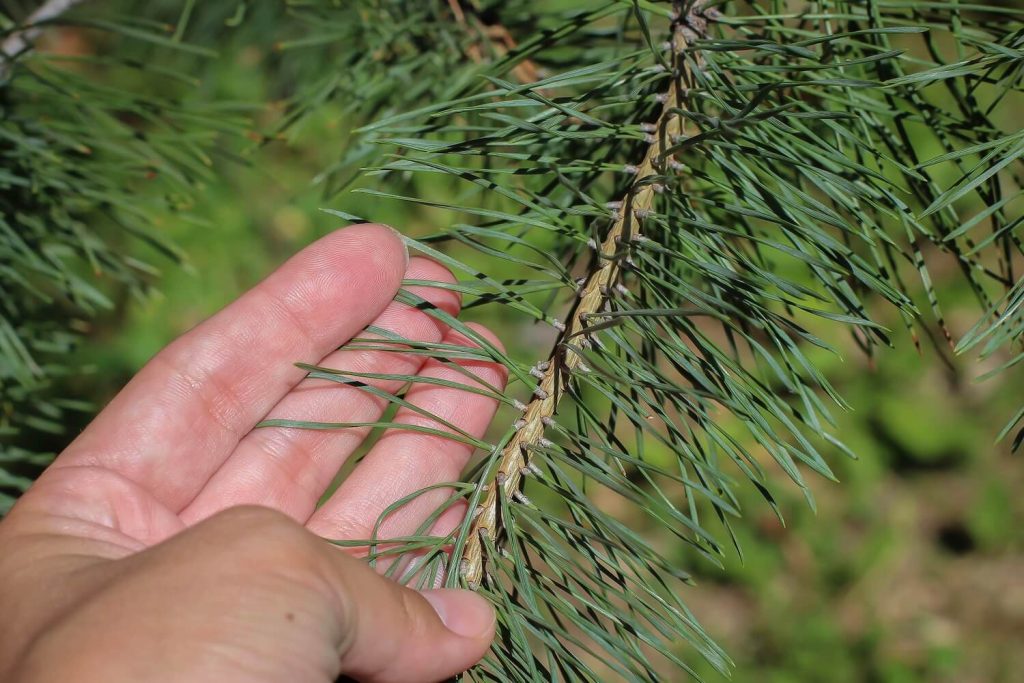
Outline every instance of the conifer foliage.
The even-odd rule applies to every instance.
[[[398,295],[476,341],[478,349],[414,342],[380,330],[352,346],[432,356],[446,362],[476,357],[504,363],[512,379],[508,388],[452,384],[497,398],[512,416],[484,443],[437,418],[437,428],[415,427],[474,444],[481,454],[460,482],[447,483],[448,499],[414,536],[359,541],[371,561],[398,555],[385,571],[409,585],[468,585],[499,608],[499,636],[489,657],[465,677],[481,681],[674,680],[696,651],[724,672],[731,664],[684,604],[689,577],[676,552],[642,530],[668,532],[702,561],[720,563],[741,521],[737,488],[752,485],[774,509],[768,471],[781,471],[812,500],[805,477],[834,478],[828,460],[846,452],[832,429],[832,411],[846,405],[814,363],[823,326],[843,326],[867,355],[883,352],[894,333],[875,320],[894,310],[913,338],[935,327],[957,351],[998,357],[1007,369],[1019,361],[1024,318],[1020,236],[1024,134],[1015,115],[1024,105],[1024,11],[1009,4],[886,0],[653,1],[377,0],[351,3],[292,1],[287,17],[305,27],[282,50],[319,52],[335,70],[296,90],[286,126],[331,98],[350,98],[353,116],[366,122],[336,165],[325,171],[332,213],[354,222],[343,193],[356,166],[366,167],[358,193],[456,213],[460,220],[409,245],[454,270],[467,318],[484,305],[537,324],[550,343],[526,358],[510,357],[464,324],[405,291]],[[62,335],[23,275],[34,262],[80,307],[98,305],[83,279],[68,274],[61,253],[92,260],[131,282],[134,265],[107,254],[82,220],[81,199],[30,191],[39,164],[91,164],[88,211],[110,205],[99,199],[121,194],[135,139],[35,132],[40,122],[21,113],[33,99],[7,87],[2,151],[18,164],[3,167],[4,320],[16,331],[0,340],[5,373],[32,380],[32,348]],[[957,339],[945,323],[931,268],[958,270],[977,302],[978,324]],[[447,538],[430,535],[438,516],[464,500],[471,513]],[[311,376],[382,393],[344,368],[304,366]],[[345,429],[345,424],[276,421],[277,426]],[[56,227],[61,247],[52,255],[41,236]],[[423,493],[396,501],[385,517]],[[451,194],[426,193],[443,180]],[[384,397],[402,407],[404,390]],[[407,383],[443,380],[387,376]],[[1013,434],[1024,409],[1003,430]],[[26,75],[23,88],[45,86]],[[184,162],[166,150],[172,168]]]
[[[212,176],[209,153],[219,135],[238,126],[227,111],[182,103],[180,93],[195,86],[194,79],[165,65],[178,54],[209,58],[213,51],[189,44],[143,19],[111,18],[112,10],[87,16],[75,13],[82,0],[57,0],[36,4],[13,2],[0,4],[0,380],[0,514],[12,503],[12,495],[29,484],[31,475],[53,455],[32,447],[48,434],[62,434],[69,411],[90,411],[92,407],[53,388],[63,378],[80,372],[67,358],[96,313],[112,308],[111,291],[143,296],[157,276],[157,266],[138,257],[143,242],[166,263],[180,264],[182,257],[154,228],[154,218],[186,207],[198,184]],[[78,53],[55,36],[54,27],[74,27],[94,41],[118,45],[119,54]],[[137,90],[115,89],[93,75],[116,70],[147,78],[151,87]],[[36,51],[36,40],[50,41]]]
[[[807,354],[824,343],[812,331],[824,324],[844,325],[867,354],[890,344],[890,332],[871,319],[879,307],[894,306],[912,333],[923,316],[950,337],[928,268],[950,261],[968,283],[983,317],[957,348],[1012,346],[1019,334],[1022,133],[1010,112],[1021,105],[1022,13],[1011,6],[878,2],[595,3],[584,10],[463,6],[518,36],[517,47],[482,68],[477,90],[374,122],[363,133],[394,151],[374,172],[385,179],[374,195],[396,199],[395,187],[418,175],[448,175],[462,185],[455,199],[404,194],[401,200],[458,211],[466,219],[411,246],[444,261],[465,278],[458,287],[473,305],[498,305],[550,326],[555,342],[532,359],[510,359],[478,337],[482,355],[506,363],[515,380],[502,397],[520,411],[459,487],[473,511],[459,532],[425,552],[426,536],[406,540],[421,559],[403,580],[445,575],[449,585],[467,584],[488,596],[501,609],[501,635],[491,657],[468,676],[473,680],[652,680],[687,667],[684,640],[724,671],[729,659],[705,634],[682,602],[685,568],[596,502],[611,494],[715,563],[740,513],[734,491],[746,479],[774,507],[765,469],[777,466],[804,490],[809,474],[833,477],[826,456],[844,452],[830,431],[830,404],[845,405]],[[537,78],[521,81],[524,63]],[[423,349],[444,358],[449,348]]]

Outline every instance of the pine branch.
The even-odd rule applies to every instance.
[[[451,316],[435,315],[479,344],[481,354],[507,366],[514,380],[539,390],[526,405],[504,394],[523,414],[464,476],[472,513],[455,534],[436,540],[423,576],[474,587],[498,607],[500,636],[490,657],[468,676],[473,680],[658,680],[659,664],[692,672],[670,643],[688,642],[718,671],[729,670],[728,658],[693,619],[680,598],[686,560],[654,539],[668,534],[701,559],[717,564],[728,552],[718,529],[739,549],[733,524],[741,509],[736,473],[742,475],[780,516],[766,465],[778,465],[814,506],[805,473],[835,479],[826,456],[842,453],[827,399],[845,405],[807,350],[832,347],[834,336],[818,334],[841,323],[867,352],[890,342],[889,332],[871,318],[883,300],[911,325],[918,314],[911,267],[931,297],[926,248],[952,249],[977,289],[1010,283],[1012,274],[983,269],[979,249],[1013,234],[1012,198],[987,180],[996,172],[1017,188],[1012,169],[1020,138],[1006,135],[984,110],[1003,99],[994,91],[963,97],[983,83],[1017,90],[1014,26],[985,22],[972,37],[951,34],[984,56],[923,60],[909,46],[915,35],[949,35],[955,4],[939,3],[923,14],[879,2],[809,18],[789,14],[786,0],[776,0],[765,17],[741,4],[717,19],[718,31],[686,36],[690,71],[670,99],[657,65],[667,63],[650,26],[669,16],[656,5],[622,3],[539,23],[536,37],[524,36],[514,58],[535,57],[562,69],[541,81],[518,86],[508,59],[488,80],[491,87],[376,123],[377,138],[401,152],[375,172],[402,180],[403,194],[365,189],[370,194],[472,216],[410,245],[463,273],[464,310],[494,304],[547,324],[562,292],[574,302],[547,361],[531,368],[470,335]],[[1014,334],[1013,297],[991,314],[1000,322],[983,344]],[[903,126],[933,130],[943,155],[922,164],[920,141]],[[933,165],[955,166],[964,179],[947,189],[920,171]],[[447,202],[435,199],[438,174],[470,186]],[[989,207],[961,226],[956,219],[972,192]],[[993,234],[968,244],[966,232],[991,218]],[[650,167],[634,162],[637,139],[658,132],[643,157]],[[686,124],[686,135],[666,136],[667,121]],[[661,111],[684,93],[687,107]],[[637,209],[649,211],[637,240]],[[628,191],[611,190],[626,170]],[[449,348],[424,350],[446,360]]]
[[[69,392],[67,379],[82,371],[67,359],[81,339],[84,325],[101,311],[114,309],[114,299],[123,293],[145,298],[160,273],[152,261],[156,253],[167,259],[164,263],[182,263],[183,256],[158,230],[158,221],[180,210],[179,200],[191,196],[214,176],[213,156],[222,158],[219,143],[250,124],[237,108],[183,96],[183,88],[193,87],[197,65],[192,56],[209,52],[190,42],[168,42],[162,24],[153,30],[84,14],[75,21],[111,39],[94,42],[104,49],[53,59],[50,54],[22,60],[43,27],[81,2],[46,2],[3,41],[3,74],[18,73],[0,86],[0,264],[0,419],[0,515],[49,460],[76,413],[91,413],[95,407]],[[104,68],[67,68],[70,61]],[[122,68],[134,75],[121,82]],[[99,4],[82,6],[101,13]]]
[[[9,75],[15,58],[31,47],[32,43],[36,40],[43,30],[45,23],[54,20],[85,0],[48,0],[31,13],[24,23],[25,27],[12,33],[0,45],[0,56],[3,60],[0,64],[0,81],[6,80]]]
[[[981,301],[1001,300],[970,340],[983,352],[1020,335],[1020,288],[1001,299],[996,290],[1013,282],[1019,190],[1020,139],[990,113],[1020,90],[1019,11],[974,8],[965,32],[959,3],[825,3],[808,15],[797,2],[729,3],[712,33],[687,26],[661,2],[597,2],[586,11],[479,1],[480,23],[515,25],[518,46],[491,66],[474,65],[456,20],[438,28],[459,65],[488,78],[482,87],[442,72],[424,104],[401,109],[364,129],[396,153],[371,171],[385,186],[358,192],[446,211],[439,231],[408,244],[455,271],[465,312],[494,305],[504,324],[517,312],[531,324],[552,322],[551,308],[564,298],[573,302],[546,361],[532,367],[475,335],[465,322],[404,295],[404,299],[475,342],[472,352],[396,338],[374,348],[414,352],[455,366],[465,358],[503,363],[513,379],[509,390],[487,389],[522,413],[458,482],[441,485],[463,496],[473,512],[450,534],[431,536],[442,507],[412,535],[390,539],[378,533],[394,510],[428,491],[411,492],[384,513],[365,547],[408,555],[411,569],[392,576],[415,586],[471,585],[496,606],[499,634],[491,653],[466,679],[484,681],[676,680],[689,667],[678,645],[694,647],[717,672],[729,671],[729,659],[687,609],[682,596],[690,565],[719,564],[741,537],[735,528],[747,482],[781,518],[769,471],[776,466],[814,503],[805,477],[812,472],[834,480],[829,457],[843,453],[829,403],[846,406],[812,353],[834,347],[840,324],[867,353],[891,342],[885,319],[873,320],[885,301],[912,329],[923,291],[937,313],[929,251],[949,250]],[[528,58],[544,64],[552,74],[523,84],[512,68]],[[684,33],[670,60],[654,36]],[[952,64],[918,39],[959,48]],[[526,405],[514,398],[516,382],[536,392]],[[991,244],[1005,251],[1001,265],[980,252]],[[666,86],[668,60],[681,74]]]
[[[480,586],[485,568],[483,536],[496,545],[501,532],[501,524],[498,518],[499,486],[506,500],[521,499],[523,477],[531,471],[530,450],[547,445],[545,430],[554,418],[565,383],[575,371],[588,372],[580,349],[590,347],[594,342],[587,326],[605,310],[613,290],[619,286],[623,244],[644,239],[640,231],[641,224],[650,211],[655,197],[664,188],[654,178],[669,174],[675,163],[667,150],[679,141],[687,126],[680,113],[685,107],[685,95],[692,81],[691,66],[684,57],[688,45],[705,32],[707,19],[702,14],[702,1],[693,4],[685,14],[680,11],[673,27],[671,44],[675,72],[663,97],[664,107],[650,134],[652,141],[640,163],[633,168],[636,178],[622,200],[614,204],[617,216],[599,248],[591,270],[582,280],[574,306],[556,341],[548,360],[537,364],[530,373],[539,380],[532,399],[515,425],[516,432],[503,449],[494,479],[488,485],[486,496],[477,509],[464,552],[461,568],[463,579],[474,589]]]

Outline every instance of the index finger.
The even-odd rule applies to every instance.
[[[292,364],[301,361],[314,364],[356,334],[383,311],[399,288],[409,258],[403,242],[391,228],[379,225],[359,225],[335,232],[310,245],[242,297],[168,346],[149,362],[56,461],[53,467],[90,466],[107,468],[140,485],[174,512],[186,506],[244,436],[305,374]]]

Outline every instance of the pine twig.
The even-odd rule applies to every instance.
[[[531,469],[530,450],[548,445],[545,432],[555,413],[562,393],[561,386],[583,364],[583,356],[570,342],[578,339],[575,345],[584,349],[592,344],[587,333],[587,320],[600,314],[618,282],[621,269],[615,255],[620,249],[624,236],[639,235],[638,225],[650,211],[661,186],[649,179],[667,174],[666,169],[673,161],[663,153],[684,133],[685,119],[675,113],[684,107],[683,98],[693,75],[683,55],[689,43],[706,29],[707,20],[701,13],[702,3],[698,2],[684,15],[675,19],[671,44],[675,70],[664,100],[664,106],[652,134],[653,140],[635,171],[635,180],[619,205],[618,214],[598,251],[598,257],[579,290],[573,311],[559,335],[549,360],[533,369],[540,382],[517,425],[517,430],[502,451],[497,471],[476,511],[466,544],[460,569],[465,583],[474,590],[480,586],[485,570],[484,537],[496,544],[502,529],[498,516],[499,493],[507,501],[520,498],[523,478]]]
[[[27,50],[43,31],[43,24],[58,17],[85,0],[47,0],[27,17],[24,23],[24,28],[11,33],[0,45],[0,81],[6,80],[12,67],[15,57]]]

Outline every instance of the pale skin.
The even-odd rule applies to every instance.
[[[367,436],[367,430],[316,431],[253,427],[265,417],[343,422],[376,420],[386,407],[385,400],[357,388],[310,380],[292,364],[299,361],[364,372],[429,375],[466,383],[466,376],[441,363],[410,354],[338,348],[370,324],[416,340],[474,345],[427,314],[392,301],[403,279],[454,282],[442,265],[408,255],[399,237],[385,226],[363,225],[336,231],[300,252],[259,285],[157,354],[53,463],[0,524],[0,610],[5,628],[0,643],[0,680],[20,682],[234,681],[331,683],[340,675],[372,683],[439,681],[468,668],[484,655],[494,636],[495,614],[484,598],[464,590],[415,591],[383,577],[362,560],[322,539],[365,539],[381,512],[397,499],[431,484],[456,480],[471,454],[471,446],[435,435],[397,429],[386,432],[333,496],[321,507],[315,506],[340,466]],[[443,386],[416,383],[405,398],[473,434],[482,436],[497,406],[491,398]],[[447,494],[438,490],[390,516],[380,535],[412,534]],[[460,310],[458,293],[435,287],[409,288],[453,316]],[[507,375],[499,364],[464,360],[462,364],[484,383],[502,387]],[[437,520],[434,531],[443,536],[461,521],[465,510],[456,506]],[[445,429],[421,414],[403,409],[395,420]],[[367,380],[386,391],[399,389],[396,382]]]

